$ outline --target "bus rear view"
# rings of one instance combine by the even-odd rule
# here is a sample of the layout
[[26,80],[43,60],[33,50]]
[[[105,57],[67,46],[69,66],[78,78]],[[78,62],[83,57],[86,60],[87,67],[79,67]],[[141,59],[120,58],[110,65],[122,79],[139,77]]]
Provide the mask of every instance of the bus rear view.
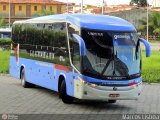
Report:
[[[122,19],[116,17],[96,15],[70,14],[72,15],[55,15],[42,17],[14,23],[12,39],[14,43],[10,61],[11,66],[10,69],[10,74],[15,77],[20,78],[24,87],[30,84],[34,84],[59,92],[59,96],[64,103],[72,103],[75,98],[87,100],[101,100],[113,103],[117,100],[136,100],[141,93],[142,81],[141,73],[142,63],[140,43],[144,43],[146,50],[146,57],[150,57],[150,46],[148,42],[142,38],[139,38],[136,30],[132,24]],[[36,35],[42,35],[38,40]],[[21,38],[25,40],[24,42]]]

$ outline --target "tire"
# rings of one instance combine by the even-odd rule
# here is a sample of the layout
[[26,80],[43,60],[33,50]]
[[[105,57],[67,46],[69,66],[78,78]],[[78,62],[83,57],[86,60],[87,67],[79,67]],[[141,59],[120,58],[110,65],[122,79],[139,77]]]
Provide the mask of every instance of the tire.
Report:
[[116,100],[108,100],[108,103],[116,103]]
[[26,81],[24,68],[21,72],[21,85],[25,88],[31,87],[32,85]]
[[64,79],[61,84],[60,91],[60,97],[64,103],[68,104],[72,104],[74,99],[73,97],[67,95],[66,88],[66,84]]

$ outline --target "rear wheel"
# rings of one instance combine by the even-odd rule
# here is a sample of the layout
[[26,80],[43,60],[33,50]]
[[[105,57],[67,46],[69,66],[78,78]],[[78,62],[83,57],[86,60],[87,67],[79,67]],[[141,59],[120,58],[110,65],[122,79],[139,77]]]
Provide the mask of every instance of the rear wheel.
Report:
[[64,103],[69,104],[73,103],[74,98],[72,97],[67,95],[66,88],[66,84],[64,79],[61,84],[60,91],[60,97]]
[[32,87],[32,84],[31,84],[27,82],[25,77],[25,73],[24,68],[21,72],[21,84],[24,88],[31,87]]

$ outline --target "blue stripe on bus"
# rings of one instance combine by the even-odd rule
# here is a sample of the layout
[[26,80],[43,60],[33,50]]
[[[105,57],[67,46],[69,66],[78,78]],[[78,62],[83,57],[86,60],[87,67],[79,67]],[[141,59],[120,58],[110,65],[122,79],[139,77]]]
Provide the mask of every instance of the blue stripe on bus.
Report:
[[80,76],[86,81],[92,83],[104,83],[117,84],[128,84],[133,82],[138,83],[142,82],[142,77],[137,78],[129,80],[103,80],[90,77],[86,76]]

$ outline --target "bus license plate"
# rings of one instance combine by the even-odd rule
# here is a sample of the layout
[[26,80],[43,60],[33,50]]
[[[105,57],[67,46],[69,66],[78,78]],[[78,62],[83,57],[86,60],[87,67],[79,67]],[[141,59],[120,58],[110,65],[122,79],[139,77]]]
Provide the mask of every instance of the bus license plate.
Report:
[[109,97],[119,97],[121,95],[119,94],[109,94]]

